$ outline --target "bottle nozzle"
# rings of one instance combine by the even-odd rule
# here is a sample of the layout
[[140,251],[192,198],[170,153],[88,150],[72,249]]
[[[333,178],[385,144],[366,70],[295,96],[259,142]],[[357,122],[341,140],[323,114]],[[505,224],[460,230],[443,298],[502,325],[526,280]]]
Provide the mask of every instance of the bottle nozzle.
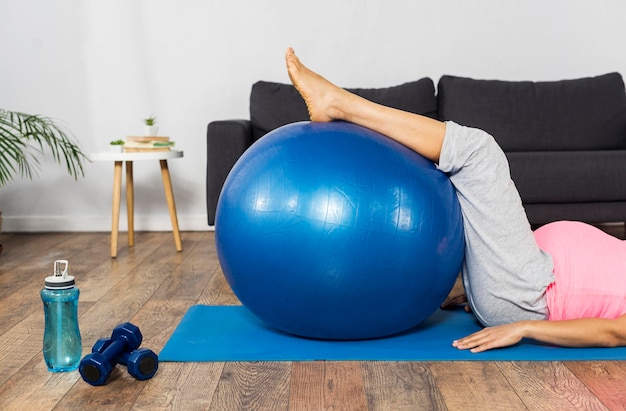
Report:
[[54,263],[54,275],[45,278],[45,287],[48,289],[64,289],[73,288],[75,284],[75,281],[73,276],[68,275],[69,262],[66,260],[56,260]]
[[[67,275],[69,264],[68,260],[56,260],[54,263],[54,276],[63,276],[63,277]],[[62,264],[63,265],[63,269],[61,271],[61,269]]]

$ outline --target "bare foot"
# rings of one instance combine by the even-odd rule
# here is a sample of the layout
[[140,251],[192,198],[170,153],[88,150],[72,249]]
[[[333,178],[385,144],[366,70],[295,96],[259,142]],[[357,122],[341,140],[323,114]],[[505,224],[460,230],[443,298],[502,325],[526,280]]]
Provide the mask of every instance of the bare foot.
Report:
[[306,104],[312,122],[328,122],[334,120],[341,119],[341,112],[337,107],[336,103],[345,91],[331,83],[323,77],[312,71],[302,64],[292,48],[288,48],[286,52],[286,63],[289,76],[293,84],[302,96]]

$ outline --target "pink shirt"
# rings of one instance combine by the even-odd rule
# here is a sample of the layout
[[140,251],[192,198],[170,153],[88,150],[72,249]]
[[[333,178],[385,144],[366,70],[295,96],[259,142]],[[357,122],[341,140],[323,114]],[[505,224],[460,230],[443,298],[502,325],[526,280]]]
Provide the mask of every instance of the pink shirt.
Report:
[[548,320],[559,320],[585,318],[600,318],[613,319],[626,314],[626,242],[607,234],[595,227],[580,222],[560,221],[540,227],[534,234],[540,248],[553,257],[555,281],[546,290],[546,299],[549,312]]

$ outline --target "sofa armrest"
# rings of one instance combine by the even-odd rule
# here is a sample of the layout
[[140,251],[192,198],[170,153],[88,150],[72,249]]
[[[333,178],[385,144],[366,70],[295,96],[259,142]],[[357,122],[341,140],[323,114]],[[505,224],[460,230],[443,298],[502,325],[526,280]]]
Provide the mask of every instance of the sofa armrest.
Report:
[[215,214],[220,193],[225,180],[235,163],[244,152],[253,142],[252,133],[252,126],[250,120],[223,120],[209,123],[207,129],[207,157],[206,180],[206,195],[208,222],[211,227],[215,222]]

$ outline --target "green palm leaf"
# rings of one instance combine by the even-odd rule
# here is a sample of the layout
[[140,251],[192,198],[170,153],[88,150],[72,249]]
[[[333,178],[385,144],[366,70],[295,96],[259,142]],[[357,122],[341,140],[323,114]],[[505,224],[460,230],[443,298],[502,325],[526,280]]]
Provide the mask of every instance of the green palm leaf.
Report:
[[39,157],[48,149],[56,163],[65,164],[69,174],[76,179],[80,176],[84,176],[83,164],[86,158],[72,137],[65,132],[49,118],[43,116],[0,110],[0,187],[6,185],[16,174],[23,177],[32,178],[37,175],[40,168]]

